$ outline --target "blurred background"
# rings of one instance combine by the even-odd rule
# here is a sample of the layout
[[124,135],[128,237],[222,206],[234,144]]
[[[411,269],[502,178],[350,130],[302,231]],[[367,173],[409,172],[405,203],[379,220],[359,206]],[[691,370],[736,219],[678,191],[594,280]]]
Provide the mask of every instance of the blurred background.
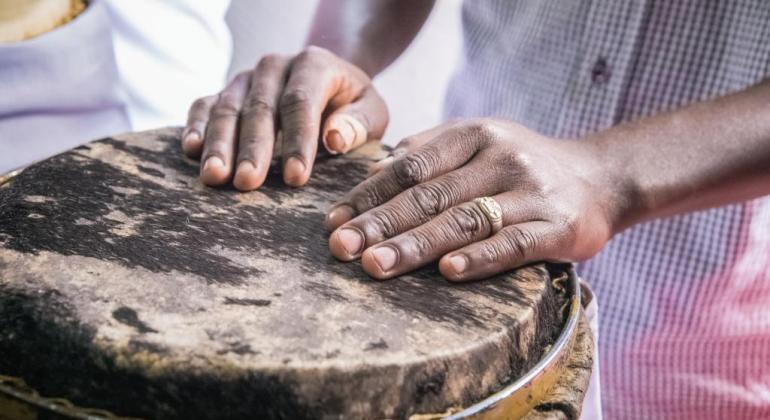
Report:
[[[391,116],[391,122],[383,140],[386,144],[395,144],[403,137],[436,125],[441,121],[444,92],[459,59],[462,46],[460,22],[460,0],[439,0],[424,28],[406,52],[388,69],[374,81],[388,104]],[[261,56],[270,53],[295,53],[303,47],[317,3],[313,0],[233,0],[227,15],[227,21],[232,31],[234,47],[230,75],[253,67]]]
[[[196,98],[217,93],[223,87],[232,38],[233,53],[228,76],[252,68],[262,56],[269,53],[296,54],[302,50],[318,4],[318,0],[211,0],[139,1],[108,0],[95,2],[81,13],[73,12],[69,0],[0,0],[0,30],[0,49],[0,159],[0,174],[25,166],[94,139],[126,131],[139,131],[163,126],[184,124],[190,104]],[[391,145],[407,136],[441,123],[444,93],[461,56],[460,0],[439,0],[422,30],[402,57],[376,79],[375,83],[388,104],[392,120],[382,141]],[[59,27],[54,17],[68,13],[78,17]]]

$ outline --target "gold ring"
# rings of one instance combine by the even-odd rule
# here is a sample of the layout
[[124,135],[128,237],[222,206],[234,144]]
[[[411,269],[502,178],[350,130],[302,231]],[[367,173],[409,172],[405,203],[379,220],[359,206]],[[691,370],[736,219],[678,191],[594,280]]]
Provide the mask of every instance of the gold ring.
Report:
[[499,203],[494,199],[490,197],[481,197],[473,200],[473,201],[485,215],[491,224],[491,234],[494,234],[503,228],[502,216],[502,209]]

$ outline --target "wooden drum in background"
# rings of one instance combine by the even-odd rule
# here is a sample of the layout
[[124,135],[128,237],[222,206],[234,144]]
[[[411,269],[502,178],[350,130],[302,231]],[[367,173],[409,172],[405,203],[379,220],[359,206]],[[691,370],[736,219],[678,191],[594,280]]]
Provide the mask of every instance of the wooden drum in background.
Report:
[[569,266],[535,265],[484,281],[458,285],[443,280],[434,265],[384,283],[370,279],[357,263],[339,263],[329,254],[323,220],[328,205],[362,179],[369,164],[385,154],[375,143],[344,157],[320,157],[307,188],[287,189],[275,169],[262,189],[249,193],[203,187],[197,178],[199,164],[181,156],[178,129],[165,129],[99,140],[32,166],[0,186],[0,413],[0,418],[34,417],[38,412],[80,416],[90,412],[74,406],[99,408],[93,414],[164,418],[431,418],[445,415],[514,418],[572,418],[578,416],[590,374],[594,346],[579,306],[579,289]]

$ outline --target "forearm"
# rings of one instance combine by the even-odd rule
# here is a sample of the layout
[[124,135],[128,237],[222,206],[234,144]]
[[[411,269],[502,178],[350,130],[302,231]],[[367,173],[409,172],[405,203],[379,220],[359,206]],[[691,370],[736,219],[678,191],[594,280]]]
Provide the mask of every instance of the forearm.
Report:
[[622,202],[615,216],[617,231],[649,219],[700,210],[755,198],[770,193],[770,79],[740,92],[634,122],[620,125],[589,138],[606,164],[611,182]]
[[313,24],[310,31],[307,44],[325,48],[361,68],[372,77],[380,72],[395,60],[408,46],[417,34],[429,15],[435,0],[321,0],[317,9]]

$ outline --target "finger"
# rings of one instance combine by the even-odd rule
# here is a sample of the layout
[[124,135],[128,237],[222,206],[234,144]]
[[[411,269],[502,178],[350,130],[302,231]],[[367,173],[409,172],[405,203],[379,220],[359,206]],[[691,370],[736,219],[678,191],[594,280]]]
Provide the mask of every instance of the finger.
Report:
[[205,135],[201,169],[201,179],[204,184],[212,186],[221,185],[229,181],[232,171],[236,144],[239,114],[244,98],[249,87],[249,73],[241,73],[233,79],[230,83],[218,96],[216,102],[212,107]]
[[473,160],[465,166],[427,182],[415,186],[403,192],[384,204],[366,212],[341,226],[330,236],[329,244],[331,253],[340,260],[349,261],[358,258],[363,249],[374,245],[425,223],[452,207],[481,196],[491,196],[505,189],[503,178],[483,160]]
[[322,137],[325,148],[332,154],[345,153],[363,144],[370,139],[380,139],[384,133],[389,117],[387,107],[384,101],[372,86],[363,90],[361,97],[352,103],[343,106],[337,109],[326,118]]
[[203,138],[209,118],[210,110],[216,101],[217,95],[212,95],[197,99],[192,104],[188,113],[188,119],[182,135],[182,148],[187,157],[194,158],[200,157],[203,146]]
[[431,221],[403,234],[364,250],[361,257],[361,263],[365,272],[377,279],[387,279],[416,269],[432,261],[436,260],[446,253],[487,237],[491,234],[491,223],[475,203],[465,203],[458,206],[453,207]]
[[[380,279],[390,278],[413,270],[438,259],[449,252],[488,238],[492,232],[492,226],[487,216],[475,202],[467,202],[460,205],[452,207],[429,222],[400,235],[369,248],[363,252],[361,260],[363,269],[373,277]],[[501,206],[503,217],[503,226],[508,226],[534,219],[540,202],[536,200],[527,200],[524,192],[508,192],[491,197]]]
[[439,269],[444,277],[457,282],[483,279],[533,262],[545,260],[562,260],[560,251],[564,245],[560,238],[564,237],[555,224],[545,221],[532,221],[524,223],[507,226],[488,239],[474,243],[446,255],[439,261]]
[[423,145],[413,152],[397,159],[385,169],[356,186],[331,208],[326,220],[328,229],[335,229],[355,216],[380,205],[405,190],[454,170],[465,164],[482,146],[483,140],[476,136],[469,136],[465,129],[451,129]]
[[390,153],[387,157],[371,165],[366,176],[370,177],[391,164],[396,159],[405,155],[410,152],[414,151],[431,140],[444,131],[445,131],[453,124],[442,124],[403,139],[402,139]]
[[241,117],[238,144],[238,154],[233,184],[239,191],[250,191],[255,189],[263,184],[268,172],[271,163],[276,134],[276,117],[275,112],[284,83],[289,59],[278,55],[269,55],[261,59],[252,73],[249,91],[245,99],[240,113]]
[[285,184],[297,187],[305,184],[309,178],[315,158],[320,134],[320,120],[329,100],[340,88],[340,78],[338,70],[328,65],[328,62],[317,49],[311,49],[297,56],[291,64],[289,77],[279,103],[281,124],[283,135],[282,153],[283,157],[283,176]]

